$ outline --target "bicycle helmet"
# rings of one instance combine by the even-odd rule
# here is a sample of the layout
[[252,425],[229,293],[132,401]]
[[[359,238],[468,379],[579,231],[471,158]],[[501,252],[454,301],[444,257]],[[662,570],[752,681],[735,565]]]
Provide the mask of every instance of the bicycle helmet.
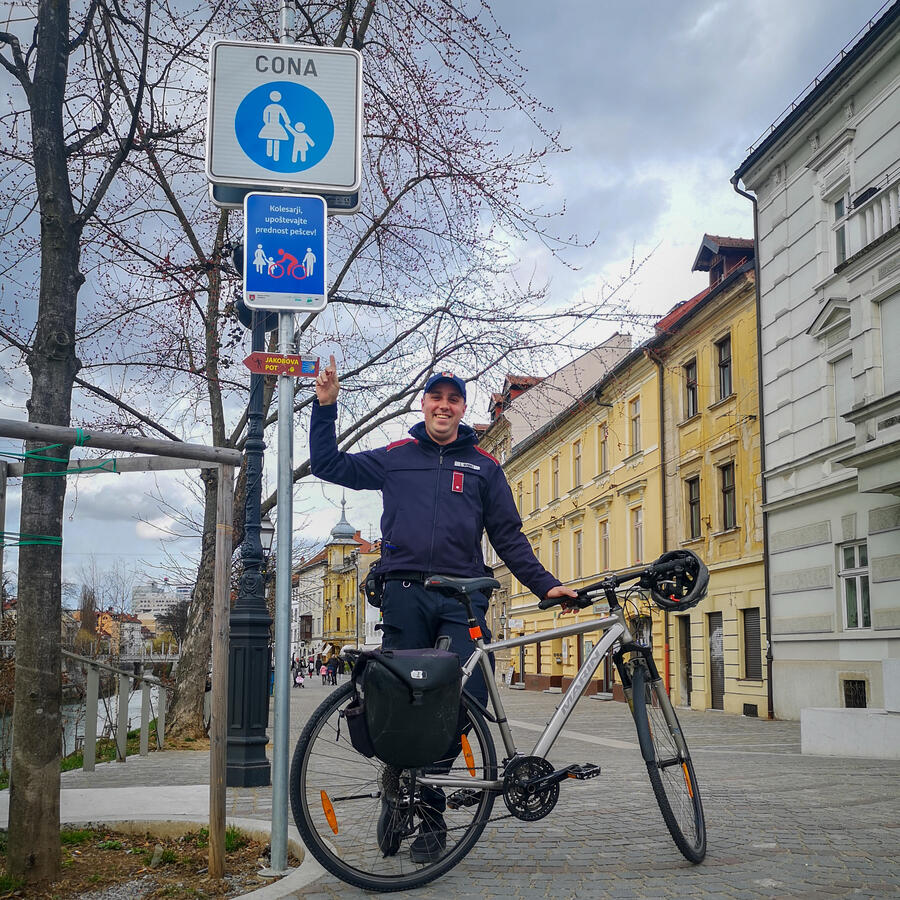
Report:
[[654,602],[661,608],[668,611],[682,611],[694,607],[706,596],[709,578],[709,571],[701,559],[690,550],[676,550],[664,553],[650,566],[641,580],[641,585],[649,590]]

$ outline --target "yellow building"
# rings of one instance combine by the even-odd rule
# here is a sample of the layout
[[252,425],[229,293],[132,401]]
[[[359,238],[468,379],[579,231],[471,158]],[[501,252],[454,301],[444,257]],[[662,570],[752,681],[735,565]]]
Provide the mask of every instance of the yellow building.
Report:
[[[710,272],[710,287],[660,320],[653,338],[622,356],[599,378],[573,379],[590,388],[569,394],[567,405],[524,437],[509,424],[524,397],[534,409],[550,378],[529,388],[522,398],[492,404],[493,419],[480,444],[501,460],[523,521],[523,529],[543,565],[573,588],[598,580],[603,572],[653,560],[665,550],[688,547],[708,563],[711,575],[708,599],[688,613],[671,617],[645,602],[637,612],[650,620],[653,653],[677,704],[765,715],[767,685],[762,657],[765,622],[757,387],[755,303],[752,241],[706,236],[693,268]],[[590,634],[523,648],[497,663],[499,672],[515,669],[514,679],[531,689],[564,689],[599,636]],[[493,631],[513,637],[559,625],[560,610],[539,611],[537,602],[488,547],[487,557],[503,587],[493,601]],[[609,664],[588,690],[605,690],[622,697]]]
[[[508,425],[499,416],[486,431],[481,444],[501,460],[523,521],[523,530],[543,565],[568,585],[576,588],[596,580],[607,570],[652,560],[662,552],[662,491],[660,472],[659,367],[641,347],[624,354],[588,392],[570,396],[567,407],[518,443],[512,443]],[[510,661],[518,680],[533,689],[564,689],[599,636],[599,632],[523,647]],[[507,591],[493,602],[505,603],[506,635],[515,637],[559,625],[560,608],[544,611],[537,609],[538,599],[523,587],[489,548],[489,561]],[[615,675],[608,666],[587,690],[615,691]],[[566,623],[593,616],[591,609],[566,618]],[[663,661],[661,638],[654,635],[654,653]],[[529,388],[531,401],[544,384]]]
[[690,548],[704,560],[711,571],[707,599],[688,613],[668,617],[669,682],[672,701],[679,705],[754,715],[768,715],[768,686],[764,649],[766,629],[756,334],[756,300],[752,240],[705,235],[693,269],[710,272],[710,286],[695,298],[678,306],[657,323],[656,351],[664,364],[663,417],[665,422],[666,548]]
[[358,590],[361,577],[365,577],[370,565],[379,554],[376,546],[361,537],[359,532],[347,521],[345,511],[346,501],[342,501],[342,517],[332,530],[330,538],[325,548],[326,566],[323,577],[324,585],[323,637],[324,645],[331,648],[328,652],[337,653],[345,646],[357,647],[366,641],[365,602]]

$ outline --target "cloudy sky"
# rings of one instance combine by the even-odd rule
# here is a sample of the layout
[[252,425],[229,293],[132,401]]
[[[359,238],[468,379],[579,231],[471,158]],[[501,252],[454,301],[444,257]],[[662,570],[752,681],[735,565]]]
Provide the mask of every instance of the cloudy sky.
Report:
[[[703,288],[707,276],[689,271],[704,232],[752,238],[751,204],[734,193],[729,180],[750,147],[883,5],[882,0],[755,0],[556,0],[491,0],[497,21],[520,49],[530,91],[553,111],[545,118],[570,151],[549,161],[550,186],[536,200],[549,209],[565,203],[566,215],[559,230],[597,239],[591,247],[572,256],[577,272],[555,263],[540,247],[517,247],[524,273],[538,272],[550,280],[553,296],[600,296],[603,284],[616,281],[634,258],[650,257],[629,287],[630,301],[641,311],[661,314]],[[133,518],[155,484],[141,476],[84,478],[71,486],[65,526],[66,572],[71,578],[92,551],[102,561],[121,554],[135,564],[162,558],[157,532]],[[300,536],[326,536],[340,514],[340,490],[306,481],[297,490],[294,519]],[[378,533],[378,495],[348,494],[348,519],[367,536]],[[159,484],[176,506],[190,504],[189,491],[168,477]],[[18,529],[18,488],[11,482],[7,529]],[[470,402],[469,421],[485,420],[484,394]],[[503,136],[513,146],[521,136],[513,123]]]

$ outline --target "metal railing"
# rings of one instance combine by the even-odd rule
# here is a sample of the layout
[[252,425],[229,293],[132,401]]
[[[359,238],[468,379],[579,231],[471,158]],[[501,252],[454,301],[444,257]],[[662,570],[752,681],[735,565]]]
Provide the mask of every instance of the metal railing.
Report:
[[[127,738],[130,724],[129,709],[132,687],[141,691],[139,743],[139,755],[146,756],[150,749],[152,704],[151,699],[151,690],[155,685],[158,689],[155,732],[157,749],[162,750],[165,745],[165,728],[167,705],[167,688],[158,678],[150,674],[138,674],[124,671],[109,664],[62,649],[63,656],[78,663],[86,668],[84,736],[82,745],[83,753],[82,771],[94,772],[97,757],[98,728],[98,715],[100,708],[100,696],[101,670],[110,673],[118,679],[117,704],[114,732],[117,762],[125,762],[127,758]],[[0,648],[15,648],[15,641],[0,641]]]

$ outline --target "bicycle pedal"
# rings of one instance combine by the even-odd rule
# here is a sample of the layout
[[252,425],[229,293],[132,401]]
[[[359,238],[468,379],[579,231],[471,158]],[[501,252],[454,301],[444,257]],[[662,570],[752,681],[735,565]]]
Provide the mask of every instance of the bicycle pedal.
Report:
[[568,777],[580,780],[584,780],[596,777],[601,774],[601,766],[593,764],[588,764],[580,765],[576,764],[568,767]]
[[453,810],[476,805],[480,802],[481,792],[473,789],[461,789],[456,791],[447,798],[447,806]]

